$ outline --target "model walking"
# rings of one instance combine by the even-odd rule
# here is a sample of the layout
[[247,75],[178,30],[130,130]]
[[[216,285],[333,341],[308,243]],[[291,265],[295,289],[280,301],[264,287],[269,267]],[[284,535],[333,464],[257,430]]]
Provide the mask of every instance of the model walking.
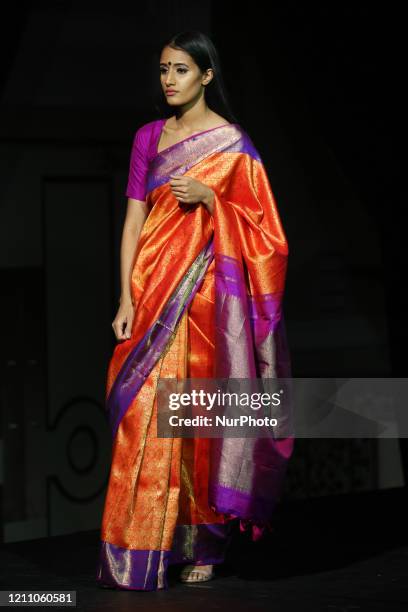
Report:
[[[199,31],[179,33],[161,48],[160,76],[163,93],[173,115],[141,125],[134,137],[127,191],[128,205],[121,246],[121,299],[113,327],[118,342],[108,367],[106,398],[113,442],[111,468],[103,515],[97,580],[101,585],[127,589],[152,590],[168,588],[166,569],[170,563],[185,564],[180,576],[183,581],[207,580],[213,576],[213,566],[224,561],[233,519],[239,520],[241,529],[251,529],[254,540],[269,523],[280,494],[287,464],[293,450],[293,438],[269,439],[157,438],[157,383],[159,378],[246,378],[290,376],[290,368],[282,312],[282,303],[287,266],[288,246],[264,165],[248,134],[233,120],[225,96],[217,53],[210,39]],[[222,115],[213,109],[209,100],[218,99]]]

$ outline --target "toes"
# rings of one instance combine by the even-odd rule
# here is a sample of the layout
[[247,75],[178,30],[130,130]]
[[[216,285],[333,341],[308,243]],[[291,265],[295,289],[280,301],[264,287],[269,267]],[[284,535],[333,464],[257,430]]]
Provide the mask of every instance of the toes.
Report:
[[[202,571],[196,571],[196,566],[192,565],[184,567],[181,574],[181,578],[186,581],[193,582],[203,581],[209,578],[207,575],[202,573]],[[209,574],[211,574],[212,568],[211,564],[206,566],[200,566],[201,570],[207,569]]]

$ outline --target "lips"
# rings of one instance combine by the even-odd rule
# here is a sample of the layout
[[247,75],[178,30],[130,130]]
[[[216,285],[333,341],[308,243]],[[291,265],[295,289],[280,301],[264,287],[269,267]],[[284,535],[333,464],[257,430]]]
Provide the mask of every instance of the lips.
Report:
[[177,93],[177,91],[173,90],[166,90],[166,94],[169,95],[171,95]]

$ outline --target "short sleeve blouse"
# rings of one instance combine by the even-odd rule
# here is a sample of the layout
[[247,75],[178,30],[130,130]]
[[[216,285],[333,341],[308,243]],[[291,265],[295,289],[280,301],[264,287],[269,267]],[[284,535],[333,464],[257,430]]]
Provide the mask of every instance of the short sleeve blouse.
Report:
[[150,161],[157,155],[157,145],[160,137],[162,125],[166,122],[165,118],[147,123],[141,126],[136,132],[133,141],[130,159],[128,181],[125,195],[129,198],[145,201],[146,195],[146,177]]

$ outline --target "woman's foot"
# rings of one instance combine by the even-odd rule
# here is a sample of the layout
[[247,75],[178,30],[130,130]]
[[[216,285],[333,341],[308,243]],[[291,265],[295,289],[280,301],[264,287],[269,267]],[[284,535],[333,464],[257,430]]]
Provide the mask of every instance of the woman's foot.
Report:
[[213,565],[203,565],[199,566],[191,565],[186,565],[181,572],[180,577],[181,582],[198,582],[205,581],[209,580],[213,578]]

